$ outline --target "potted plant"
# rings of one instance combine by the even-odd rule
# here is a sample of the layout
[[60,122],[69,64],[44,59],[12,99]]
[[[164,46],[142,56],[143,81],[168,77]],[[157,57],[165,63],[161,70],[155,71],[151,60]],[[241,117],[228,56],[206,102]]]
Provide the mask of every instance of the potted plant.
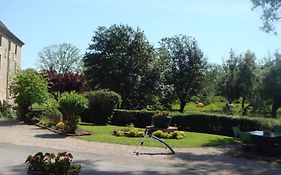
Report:
[[155,111],[155,112],[152,118],[152,123],[154,127],[159,128],[168,128],[171,123],[172,118],[170,117],[170,113],[167,111],[162,111],[159,110]]
[[47,153],[43,154],[42,152],[39,152],[34,155],[29,155],[26,160],[25,163],[29,164],[28,165],[28,169],[27,174],[30,175],[77,175],[79,174],[81,169],[81,165],[79,164],[74,164],[72,161],[73,157],[70,153],[64,152],[59,153],[56,155],[53,153]]

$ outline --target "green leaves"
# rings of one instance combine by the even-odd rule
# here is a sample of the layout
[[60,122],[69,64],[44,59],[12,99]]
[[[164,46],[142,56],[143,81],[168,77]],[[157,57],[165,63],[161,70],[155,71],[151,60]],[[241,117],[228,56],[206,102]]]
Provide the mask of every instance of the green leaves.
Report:
[[89,83],[89,86],[93,89],[109,89],[116,92],[121,95],[123,101],[122,106],[125,108],[135,108],[140,109],[146,107],[153,99],[156,89],[158,78],[158,74],[151,65],[154,57],[154,50],[152,45],[150,45],[143,32],[139,29],[135,30],[127,25],[113,25],[108,28],[104,27],[99,27],[92,38],[92,42],[84,59],[85,71],[85,75]]
[[47,83],[43,77],[34,70],[32,69],[27,69],[29,70],[22,71],[17,73],[11,86],[11,90],[13,94],[15,97],[15,101],[20,107],[24,109],[28,109],[33,103],[42,103],[47,100],[48,94],[48,90]]

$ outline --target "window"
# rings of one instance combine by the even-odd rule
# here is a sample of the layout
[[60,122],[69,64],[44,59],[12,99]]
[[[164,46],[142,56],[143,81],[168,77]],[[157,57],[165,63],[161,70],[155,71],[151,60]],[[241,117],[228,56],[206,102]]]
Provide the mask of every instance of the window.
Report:
[[17,54],[17,47],[19,46],[15,45],[15,54]]
[[0,33],[0,46],[2,46],[2,35]]

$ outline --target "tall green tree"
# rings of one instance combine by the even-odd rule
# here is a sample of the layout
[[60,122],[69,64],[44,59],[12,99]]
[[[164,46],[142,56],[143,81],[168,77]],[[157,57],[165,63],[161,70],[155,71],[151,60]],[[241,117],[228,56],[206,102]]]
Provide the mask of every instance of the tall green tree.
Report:
[[28,111],[29,107],[31,107],[32,104],[37,103],[41,103],[45,102],[48,96],[48,86],[46,81],[42,75],[40,74],[35,70],[31,69],[28,69],[17,73],[12,84],[11,85],[11,89],[13,94],[15,98],[15,102],[18,104],[19,108],[19,114],[20,119],[25,120],[25,115]]
[[233,50],[231,49],[229,53],[229,57],[227,60],[223,62],[221,75],[220,76],[219,85],[218,83],[219,94],[227,99],[229,103],[232,103],[234,100],[239,98],[240,96],[240,92],[237,79],[238,69],[238,64],[239,56],[236,56]]
[[255,62],[256,58],[254,53],[248,50],[244,55],[244,56],[239,59],[238,62],[237,84],[238,86],[240,97],[242,97],[242,104],[241,108],[243,112],[243,115],[245,115],[247,111],[247,110],[250,106],[249,104],[246,108],[245,105],[246,99],[250,100],[250,98],[254,95],[253,92],[254,84],[256,83],[257,77],[255,76],[256,70],[256,64]]
[[169,38],[163,38],[160,43],[161,49],[166,51],[170,59],[171,65],[171,84],[173,84],[178,98],[180,102],[180,112],[183,112],[186,104],[192,97],[198,93],[205,68],[206,64],[206,60],[203,55],[203,53],[198,46],[197,42],[195,38],[183,35],[178,35],[180,36],[176,36]]
[[38,67],[42,70],[49,71],[56,71],[57,73],[74,72],[81,72],[82,70],[82,56],[79,49],[73,45],[69,43],[61,43],[63,44],[53,45],[49,46],[42,49],[38,54],[39,58],[37,61]]
[[152,102],[156,90],[156,86],[159,79],[159,74],[153,65],[153,61],[155,54],[154,49],[145,36],[144,32],[139,29],[135,30],[127,25],[113,25],[108,28],[104,27],[99,27],[92,38],[92,42],[89,46],[88,50],[84,58],[85,71],[84,73],[91,89],[109,89],[116,92],[121,95],[123,100],[122,107],[132,109],[132,108],[137,109],[143,108]]
[[251,0],[253,5],[253,9],[260,8],[262,9],[263,13],[261,16],[261,20],[263,21],[263,26],[260,28],[267,33],[274,32],[276,27],[275,26],[280,20],[281,19],[280,10],[281,4],[281,0]]
[[277,115],[277,111],[281,106],[281,54],[277,52],[275,54],[275,58],[270,65],[269,70],[266,74],[263,80],[263,94],[264,94],[266,98],[270,99],[272,104],[272,117],[276,117]]

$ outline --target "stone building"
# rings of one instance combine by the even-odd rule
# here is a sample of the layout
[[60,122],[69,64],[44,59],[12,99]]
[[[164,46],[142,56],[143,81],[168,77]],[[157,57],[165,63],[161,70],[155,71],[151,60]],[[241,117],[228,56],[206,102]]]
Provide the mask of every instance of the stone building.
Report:
[[7,100],[11,98],[10,90],[10,86],[12,79],[13,76],[16,71],[20,69],[21,61],[21,48],[24,44],[21,40],[14,35],[2,22],[0,19],[0,100]]

